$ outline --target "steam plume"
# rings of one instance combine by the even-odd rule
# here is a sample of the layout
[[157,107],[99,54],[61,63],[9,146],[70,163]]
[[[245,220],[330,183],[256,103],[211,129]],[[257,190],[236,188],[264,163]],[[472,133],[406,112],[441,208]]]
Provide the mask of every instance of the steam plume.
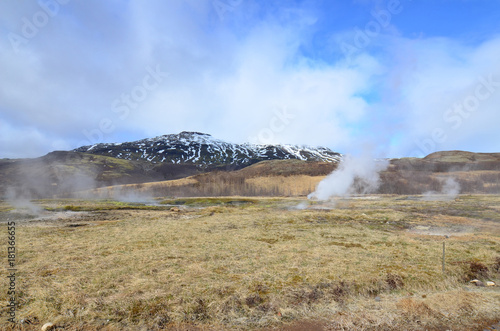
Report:
[[20,212],[35,216],[40,214],[42,210],[40,207],[32,203],[28,195],[22,192],[18,191],[11,187],[6,190],[6,199],[9,204],[14,207],[17,212]]
[[346,196],[357,193],[365,194],[374,192],[378,188],[380,179],[379,172],[385,170],[390,163],[386,160],[377,160],[367,155],[359,157],[347,156],[341,161],[340,166],[318,184],[316,191],[312,193],[307,197],[310,199],[327,200],[332,197],[339,196]]
[[432,191],[427,192],[423,194],[423,200],[451,200],[455,199],[460,192],[460,185],[454,177],[448,177],[445,179],[441,179],[442,183],[442,187],[440,192]]

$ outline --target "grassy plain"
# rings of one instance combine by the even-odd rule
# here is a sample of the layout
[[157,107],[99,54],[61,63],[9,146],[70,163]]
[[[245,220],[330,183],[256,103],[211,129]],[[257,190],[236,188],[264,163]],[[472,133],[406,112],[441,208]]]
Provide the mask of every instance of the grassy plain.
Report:
[[[468,283],[473,278],[500,282],[500,195],[463,195],[452,201],[422,201],[419,196],[374,195],[341,199],[328,204],[297,198],[191,198],[156,200],[154,205],[103,200],[41,200],[34,202],[42,208],[35,217],[16,209],[5,202],[0,203],[0,214],[5,240],[0,240],[0,251],[7,252],[6,220],[16,221],[18,325],[13,326],[6,321],[8,278],[2,277],[0,282],[1,329],[37,330],[48,321],[65,330],[245,330],[249,329],[328,330],[478,330],[500,321],[500,287],[475,287]],[[441,270],[443,241],[446,245],[445,274]]]

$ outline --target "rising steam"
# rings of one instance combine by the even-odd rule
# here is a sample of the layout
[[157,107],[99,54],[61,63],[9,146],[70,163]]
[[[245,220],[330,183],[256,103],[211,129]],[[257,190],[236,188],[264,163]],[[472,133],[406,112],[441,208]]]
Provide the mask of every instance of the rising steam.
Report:
[[7,201],[11,206],[15,208],[15,211],[19,213],[23,213],[36,216],[40,214],[42,210],[40,207],[32,203],[28,193],[9,187],[6,192],[5,197]]
[[423,194],[423,200],[452,200],[456,198],[460,192],[460,185],[454,177],[448,177],[445,179],[440,179],[442,182],[442,187],[440,192],[432,191],[427,192]]
[[322,181],[318,185],[315,192],[311,193],[308,197],[310,199],[327,200],[334,197],[348,196],[352,194],[361,194],[372,193],[378,188],[380,180],[379,172],[385,170],[389,164],[389,160],[378,160],[368,156],[355,157],[351,156],[346,156],[341,162],[336,170],[335,170]]

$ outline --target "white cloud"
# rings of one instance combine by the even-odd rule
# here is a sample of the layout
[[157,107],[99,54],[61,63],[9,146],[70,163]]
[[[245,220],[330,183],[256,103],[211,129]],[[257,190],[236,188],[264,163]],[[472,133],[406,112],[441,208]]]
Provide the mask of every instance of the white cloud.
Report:
[[[495,149],[496,145],[495,141],[487,141],[481,146],[469,144],[477,135],[486,132],[496,132],[495,123],[498,118],[498,106],[500,99],[500,62],[496,56],[500,50],[500,37],[476,46],[468,46],[445,38],[421,40],[399,40],[400,45],[395,51],[401,60],[391,74],[391,84],[386,92],[396,96],[393,111],[403,114],[403,128],[407,138],[397,149],[396,154],[403,154],[418,150],[422,155],[437,150],[472,148],[476,151]],[[462,110],[455,105],[463,105],[476,98],[477,89],[485,96],[482,100],[478,100],[477,109],[471,110],[465,105]],[[491,91],[484,87],[482,81],[491,79],[495,82]],[[440,140],[432,137],[436,130],[442,132]]]
[[312,63],[300,55],[300,33],[292,28],[269,24],[260,26],[255,29],[236,45],[228,45],[234,51],[231,55],[232,62],[217,71],[213,70],[214,66],[200,69],[198,74],[199,80],[185,82],[174,73],[169,79],[172,83],[167,82],[166,87],[154,95],[144,108],[151,109],[155,122],[151,123],[148,116],[134,117],[134,124],[138,121],[158,134],[167,126],[202,127],[209,122],[212,134],[231,140],[245,141],[250,137],[256,137],[262,129],[266,129],[278,109],[285,108],[295,116],[286,126],[273,132],[274,142],[330,145],[336,148],[347,148],[355,137],[351,135],[347,126],[357,122],[364,114],[368,105],[359,95],[370,90],[371,76],[380,69],[374,57],[362,56],[356,59],[356,67],[351,68],[325,63]]
[[[500,81],[500,38],[495,38],[479,45],[471,45],[447,38],[405,39],[391,26],[374,39],[370,48],[362,49],[349,63],[342,58],[305,55],[324,36],[321,53],[335,54],[343,37],[352,35],[352,31],[316,32],[322,27],[311,4],[279,7],[267,2],[243,1],[220,18],[211,1],[136,1],[125,2],[68,2],[59,12],[19,53],[15,53],[7,38],[0,38],[0,111],[2,147],[0,156],[36,156],[60,147],[75,148],[86,138],[83,131],[97,130],[102,119],[110,119],[115,129],[101,136],[104,141],[119,141],[129,132],[143,137],[189,130],[203,131],[223,139],[242,142],[274,128],[272,140],[276,142],[325,145],[341,152],[354,152],[369,140],[378,146],[379,153],[400,157],[416,149],[415,140],[428,139],[437,126],[446,131],[447,140],[435,145],[436,149],[466,148],[491,150],[496,148],[498,115],[499,91],[486,100],[456,129],[450,129],[450,123],[443,120],[443,115],[455,102],[463,102],[477,87],[479,77],[488,77],[491,73]],[[142,83],[149,67],[158,66],[169,75],[123,118],[112,111],[113,102]],[[5,30],[20,33],[23,17],[30,17],[40,8],[30,1],[26,6],[1,5],[0,22]],[[274,119],[282,108],[295,116],[284,127]],[[37,139],[28,151],[19,147],[30,139]],[[487,141],[477,142],[478,131],[492,138]]]
[[0,119],[0,151],[2,151],[0,158],[36,157],[40,156],[39,151],[45,149],[49,146],[52,151],[52,140],[48,138],[46,134],[37,130],[36,128],[22,127],[13,127]]

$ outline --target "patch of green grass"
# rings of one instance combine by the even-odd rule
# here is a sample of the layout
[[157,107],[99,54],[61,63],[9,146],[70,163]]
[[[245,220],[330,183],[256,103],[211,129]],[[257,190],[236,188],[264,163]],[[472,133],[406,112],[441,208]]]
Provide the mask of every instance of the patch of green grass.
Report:
[[68,199],[64,200],[37,200],[37,203],[42,206],[46,211],[95,211],[118,210],[168,210],[168,206],[153,205],[149,205],[141,203],[117,201],[115,200],[75,200]]
[[67,205],[66,207],[65,205],[63,209],[67,211],[80,211],[84,210],[84,207],[79,206]]
[[175,205],[198,206],[215,206],[219,205],[230,206],[234,206],[253,205],[258,203],[258,200],[245,198],[181,198],[179,199],[169,199],[161,201],[160,204],[169,205]]

